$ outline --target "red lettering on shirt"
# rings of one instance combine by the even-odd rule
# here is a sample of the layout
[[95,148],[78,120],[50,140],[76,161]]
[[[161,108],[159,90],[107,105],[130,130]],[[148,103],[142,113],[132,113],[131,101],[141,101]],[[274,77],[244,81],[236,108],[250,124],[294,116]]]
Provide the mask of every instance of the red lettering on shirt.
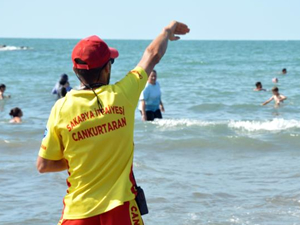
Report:
[[134,225],[140,225],[140,221],[139,216],[137,207],[133,206],[131,208],[131,216],[132,220],[134,223]]
[[79,124],[83,121],[81,117],[81,116],[78,115],[77,117],[78,123]]
[[94,118],[95,117],[93,112],[91,110],[90,112],[90,118]]
[[109,123],[107,123],[108,128],[108,132],[109,132],[113,130],[114,130],[112,125]]
[[69,132],[72,130],[72,129],[68,123],[67,128]]
[[116,121],[112,121],[112,123],[114,130],[117,129],[118,129],[117,122]]
[[80,141],[89,138],[104,134],[110,132],[114,131],[123,127],[127,125],[125,116],[124,118],[123,118],[113,121],[100,125],[93,127],[92,127],[72,133],[72,137],[74,141]]
[[76,133],[74,133],[73,132],[72,137],[74,141],[78,141],[78,139],[76,137]]
[[74,126],[78,125],[79,124],[76,119],[75,117],[73,120]]

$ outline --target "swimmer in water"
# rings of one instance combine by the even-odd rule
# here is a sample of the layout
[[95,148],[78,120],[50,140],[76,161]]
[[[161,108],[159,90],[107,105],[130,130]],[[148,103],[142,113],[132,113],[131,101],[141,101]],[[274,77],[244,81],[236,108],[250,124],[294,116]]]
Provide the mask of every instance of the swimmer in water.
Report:
[[272,80],[273,83],[278,83],[278,78],[276,77],[275,76]]
[[4,84],[0,84],[0,100],[3,99],[12,97],[10,95],[6,96],[5,97],[4,93],[6,89],[6,85]]
[[283,75],[287,74],[287,69],[285,68],[282,69],[282,73]]
[[262,83],[260,82],[256,82],[255,86],[256,84],[256,89],[255,87],[254,91],[266,91],[266,89],[263,89]]
[[261,105],[265,105],[267,104],[273,100],[275,101],[275,105],[278,106],[281,104],[279,103],[283,103],[285,99],[286,101],[287,97],[284,97],[286,96],[280,94],[279,91],[278,87],[273,87],[272,90],[273,96],[268,100]]
[[9,114],[9,115],[13,117],[10,121],[10,123],[20,123],[22,122],[21,118],[23,115],[23,113],[21,109],[17,107],[12,109],[11,110]]

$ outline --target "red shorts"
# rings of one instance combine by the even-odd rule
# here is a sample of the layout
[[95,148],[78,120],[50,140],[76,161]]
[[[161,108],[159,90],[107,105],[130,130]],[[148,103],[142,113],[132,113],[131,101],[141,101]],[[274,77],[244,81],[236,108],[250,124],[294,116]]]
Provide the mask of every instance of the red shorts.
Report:
[[122,205],[102,214],[94,216],[89,218],[70,220],[66,219],[62,219],[58,224],[59,225],[142,225],[144,224],[142,220],[141,215],[138,208],[135,200],[131,200],[133,201],[126,202]]

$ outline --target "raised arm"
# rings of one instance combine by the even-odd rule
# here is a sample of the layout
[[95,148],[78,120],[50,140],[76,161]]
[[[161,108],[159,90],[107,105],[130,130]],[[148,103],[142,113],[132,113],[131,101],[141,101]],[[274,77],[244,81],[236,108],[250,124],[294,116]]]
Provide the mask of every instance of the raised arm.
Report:
[[161,34],[155,39],[152,42],[146,49],[141,60],[138,64],[138,66],[142,67],[146,72],[149,75],[154,68],[156,64],[158,64],[161,59],[164,55],[166,51],[168,45],[168,41],[180,40],[180,37],[175,35],[183,35],[188,34],[190,30],[187,25],[184,24],[176,21],[172,21],[168,26],[164,28]]
[[262,104],[262,105],[266,105],[267,104],[273,100],[273,97],[271,97],[271,98]]

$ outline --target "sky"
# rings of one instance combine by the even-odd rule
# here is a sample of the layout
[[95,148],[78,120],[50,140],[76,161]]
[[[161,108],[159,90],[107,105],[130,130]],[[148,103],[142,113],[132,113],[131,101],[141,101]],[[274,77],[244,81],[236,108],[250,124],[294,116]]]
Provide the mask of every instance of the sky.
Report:
[[48,1],[40,0],[0,0],[0,38],[81,38],[95,34],[104,39],[152,39],[156,37],[164,26],[168,25],[170,21],[175,20],[186,23],[192,31],[181,39],[192,40],[300,40],[300,0],[181,0],[152,0],[148,1],[138,0],[117,0],[113,1],[93,0],[52,0]]

